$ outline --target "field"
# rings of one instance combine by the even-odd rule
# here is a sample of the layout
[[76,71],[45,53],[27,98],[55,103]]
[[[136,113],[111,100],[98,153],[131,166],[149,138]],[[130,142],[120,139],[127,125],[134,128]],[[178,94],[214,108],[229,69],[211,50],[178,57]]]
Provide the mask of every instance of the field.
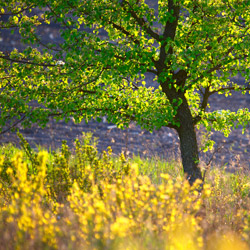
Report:
[[143,159],[137,156],[127,160],[122,154],[118,157],[113,157],[111,148],[99,155],[96,147],[96,143],[90,134],[84,134],[81,140],[76,140],[74,149],[70,150],[64,141],[62,147],[55,152],[48,152],[42,149],[34,151],[20,134],[22,148],[19,149],[10,144],[0,147],[0,249],[108,249],[122,250],[193,249],[220,249],[231,250],[250,249],[250,173],[243,170],[235,173],[229,173],[222,169],[210,169],[206,174],[204,185],[198,182],[191,187],[185,179],[180,166],[178,162],[165,162],[160,159]]

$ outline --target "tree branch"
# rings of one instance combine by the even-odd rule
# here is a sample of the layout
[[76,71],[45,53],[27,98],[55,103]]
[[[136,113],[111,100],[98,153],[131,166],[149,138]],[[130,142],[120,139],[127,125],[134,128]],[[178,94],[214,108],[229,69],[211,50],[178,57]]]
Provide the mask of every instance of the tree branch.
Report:
[[25,114],[23,117],[14,123],[8,128],[5,130],[0,132],[0,136],[1,135],[9,131],[15,127],[20,123],[26,118]]
[[210,87],[206,87],[205,90],[204,94],[203,95],[203,99],[201,103],[200,108],[202,111],[205,111],[207,107],[208,103],[208,99],[211,94],[211,92],[209,92]]
[[138,17],[136,13],[128,2],[124,0],[123,2],[122,0],[121,6],[124,3],[129,6],[129,12],[135,20],[140,27],[150,36],[155,39],[155,40],[160,41],[160,37],[159,34],[158,34],[152,30],[150,26],[144,19],[145,18],[142,18]]
[[174,3],[176,1],[172,0],[168,0],[168,11],[169,13],[173,12],[174,21],[172,21],[168,20],[165,26],[163,36],[164,39],[171,38],[173,40],[174,40],[176,32],[176,30],[179,18],[180,7]]
[[[245,91],[250,90],[250,86],[241,86],[233,87],[235,86],[230,86],[228,87],[222,87],[216,90],[210,91],[209,92],[210,87],[208,87],[205,89],[205,93],[203,93],[203,98],[202,102],[200,106],[201,111],[205,111],[206,108],[208,104],[208,100],[210,96],[221,91],[237,91],[237,90],[241,91]],[[193,118],[194,122],[194,124],[197,124],[201,119],[201,118],[200,114]]]
[[40,38],[38,38],[33,32],[31,33],[33,37],[36,41],[37,43],[50,50],[56,51],[59,52],[63,51],[63,49],[53,48],[53,47],[46,44],[42,42]]
[[11,15],[16,15],[21,13],[27,10],[31,9],[36,5],[31,5],[33,4],[30,5],[26,7],[20,8],[22,9],[16,12],[2,13],[0,13],[0,16]]
[[170,46],[168,52],[166,52],[165,48],[168,42],[168,38],[171,38],[169,39],[174,40],[178,23],[179,17],[180,8],[179,6],[174,4],[174,0],[168,0],[168,11],[169,13],[173,12],[173,14],[174,20],[172,21],[168,20],[166,23],[163,34],[163,39],[161,39],[162,42],[160,50],[160,55],[159,59],[156,63],[158,64],[158,67],[162,67],[164,66],[167,55],[173,54],[173,50],[172,46]]
[[210,92],[209,91],[209,96],[213,94],[217,93],[221,91],[238,91],[236,90],[243,91],[250,90],[250,86],[238,86],[237,88],[233,86],[229,86],[231,87],[223,87],[216,90],[214,90]]
[[120,31],[133,41],[134,43],[140,45],[140,41],[134,38],[134,36],[132,35],[126,30],[121,26],[116,24],[116,23],[109,21],[109,25],[110,24],[116,29]]
[[8,56],[0,56],[0,58],[13,62],[15,62],[25,64],[29,64],[38,66],[49,67],[54,67],[58,65],[54,64],[49,64],[37,63],[25,60],[17,59],[13,59]]

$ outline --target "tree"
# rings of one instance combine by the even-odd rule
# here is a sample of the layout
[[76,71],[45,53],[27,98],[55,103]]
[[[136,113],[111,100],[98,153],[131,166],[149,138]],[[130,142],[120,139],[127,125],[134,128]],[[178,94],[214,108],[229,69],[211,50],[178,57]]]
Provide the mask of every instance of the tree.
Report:
[[[68,120],[71,116],[78,122],[106,115],[109,121],[121,127],[127,126],[133,120],[144,128],[151,130],[166,126],[176,130],[180,139],[180,147],[184,171],[191,184],[198,178],[202,178],[199,162],[198,148],[195,127],[202,125],[209,129],[220,130],[227,136],[232,129],[240,125],[245,128],[250,119],[249,109],[239,109],[236,113],[228,110],[208,112],[209,97],[216,93],[227,95],[234,91],[239,91],[243,94],[250,89],[249,84],[250,61],[249,56],[250,0],[221,0],[160,0],[156,1],[144,0],[50,0],[43,1],[35,0],[25,0],[17,1],[0,1],[1,17],[6,16],[5,21],[0,21],[0,29],[18,30],[22,37],[22,42],[26,46],[22,51],[14,50],[10,53],[0,52],[0,64],[1,92],[0,96],[1,112],[0,125],[3,133],[7,124],[10,128],[18,123],[27,126],[35,122],[42,126],[46,125],[50,117]],[[58,25],[60,38],[57,43],[45,43],[40,28],[53,24]],[[149,87],[145,80],[145,73],[153,73],[158,84],[157,88]],[[246,81],[245,85],[238,85],[229,79],[239,73],[243,74]]]

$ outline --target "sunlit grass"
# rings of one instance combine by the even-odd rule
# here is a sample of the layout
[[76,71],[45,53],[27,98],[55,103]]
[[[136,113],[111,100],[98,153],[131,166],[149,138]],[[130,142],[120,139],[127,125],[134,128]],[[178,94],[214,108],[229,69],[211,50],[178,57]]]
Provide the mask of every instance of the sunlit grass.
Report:
[[173,160],[168,162],[165,160],[160,158],[142,158],[139,156],[134,155],[130,160],[129,158],[129,162],[138,164],[140,174],[148,176],[152,181],[153,183],[157,184],[161,182],[161,175],[162,173],[166,173],[170,174],[173,178],[177,178],[179,176],[183,177],[183,172],[181,168],[181,163]]
[[41,149],[37,151],[32,150],[20,134],[22,150],[10,145],[0,147],[0,245],[8,249],[119,249],[143,250],[178,249],[226,249],[250,249],[250,176],[247,172],[229,173],[224,170],[214,168],[207,173],[204,188],[200,191],[200,181],[191,187],[183,176],[179,162],[166,162],[160,159],[143,159],[138,156],[126,160],[123,154],[118,157],[113,157],[111,148],[99,155],[94,142],[89,134],[85,134],[82,140],[76,140],[75,147],[71,152],[64,141],[62,147],[55,152],[47,152]]

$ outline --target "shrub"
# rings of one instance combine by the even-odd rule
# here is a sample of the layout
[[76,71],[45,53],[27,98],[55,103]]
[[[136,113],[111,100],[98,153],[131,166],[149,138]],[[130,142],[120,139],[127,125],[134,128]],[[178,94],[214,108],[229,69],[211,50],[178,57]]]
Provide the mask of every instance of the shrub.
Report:
[[16,150],[9,154],[3,150],[0,159],[0,183],[1,187],[0,200],[0,245],[8,249],[170,249],[248,249],[250,230],[250,218],[248,213],[250,207],[248,191],[249,176],[233,175],[217,170],[210,173],[207,180],[211,185],[205,183],[202,191],[198,192],[201,182],[197,181],[192,187],[181,175],[173,177],[167,173],[162,173],[159,180],[154,182],[147,176],[141,174],[138,164],[126,160],[122,154],[118,159],[112,158],[110,147],[107,152],[99,154],[89,134],[85,134],[82,140],[77,140],[74,153],[71,152],[64,141],[61,150],[50,154],[44,151],[35,152],[24,143],[25,150]]

